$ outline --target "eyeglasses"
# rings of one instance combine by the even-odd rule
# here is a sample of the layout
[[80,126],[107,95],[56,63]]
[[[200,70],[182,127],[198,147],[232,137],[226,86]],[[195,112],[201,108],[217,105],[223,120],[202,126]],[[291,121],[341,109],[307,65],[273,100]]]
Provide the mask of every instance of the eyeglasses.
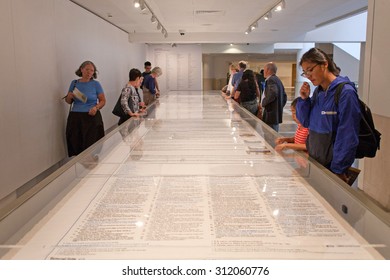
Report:
[[311,75],[315,67],[319,65],[320,64],[316,64],[316,65],[312,67],[312,68],[305,71],[303,69],[303,73],[301,73],[301,76],[306,78]]

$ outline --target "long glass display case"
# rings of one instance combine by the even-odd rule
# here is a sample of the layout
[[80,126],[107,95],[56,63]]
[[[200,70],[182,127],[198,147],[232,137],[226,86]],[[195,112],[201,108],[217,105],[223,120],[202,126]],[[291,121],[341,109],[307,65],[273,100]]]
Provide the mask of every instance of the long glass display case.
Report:
[[273,149],[275,138],[280,136],[236,103],[222,98],[217,92],[180,91],[164,95],[148,108],[148,115],[138,119],[131,119],[111,132],[98,142],[54,172],[19,198],[0,210],[0,255],[2,259],[390,259],[390,215],[359,191],[351,188],[337,177],[301,152],[285,151],[279,154]]

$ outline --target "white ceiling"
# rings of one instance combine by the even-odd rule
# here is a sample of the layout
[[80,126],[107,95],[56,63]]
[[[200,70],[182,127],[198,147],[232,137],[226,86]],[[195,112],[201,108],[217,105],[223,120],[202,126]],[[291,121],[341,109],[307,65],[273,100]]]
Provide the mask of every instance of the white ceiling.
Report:
[[[143,13],[134,7],[133,0],[77,0],[72,2],[76,3],[127,32],[131,42],[141,43],[253,43],[302,42],[306,32],[313,30],[319,25],[361,12],[367,5],[368,0],[285,0],[286,8],[278,13],[274,13],[269,21],[259,20],[257,29],[247,35],[243,32],[256,20],[277,4],[279,0],[144,0],[168,32],[167,39],[157,30],[156,25],[151,23],[151,12]],[[179,30],[184,30],[184,35],[179,35]],[[360,29],[356,32],[366,32]]]

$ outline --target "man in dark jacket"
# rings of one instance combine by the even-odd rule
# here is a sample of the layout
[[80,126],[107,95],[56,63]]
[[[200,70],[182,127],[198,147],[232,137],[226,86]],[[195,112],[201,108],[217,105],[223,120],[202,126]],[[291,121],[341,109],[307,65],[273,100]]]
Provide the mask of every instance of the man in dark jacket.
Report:
[[278,132],[279,128],[279,124],[282,123],[283,109],[287,101],[287,96],[283,84],[280,79],[276,76],[277,68],[276,64],[269,62],[264,67],[264,75],[266,79],[265,84],[265,89],[262,101],[263,113],[263,121],[276,131]]

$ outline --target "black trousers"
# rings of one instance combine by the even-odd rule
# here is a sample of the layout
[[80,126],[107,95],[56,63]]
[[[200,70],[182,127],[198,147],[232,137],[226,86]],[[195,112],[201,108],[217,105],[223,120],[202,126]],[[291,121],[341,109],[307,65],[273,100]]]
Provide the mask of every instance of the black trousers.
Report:
[[104,136],[104,127],[102,117],[100,111],[97,111],[96,115],[94,116],[89,115],[87,112],[70,112],[67,120],[66,133],[66,137],[68,152],[69,157],[77,155],[93,144]]

